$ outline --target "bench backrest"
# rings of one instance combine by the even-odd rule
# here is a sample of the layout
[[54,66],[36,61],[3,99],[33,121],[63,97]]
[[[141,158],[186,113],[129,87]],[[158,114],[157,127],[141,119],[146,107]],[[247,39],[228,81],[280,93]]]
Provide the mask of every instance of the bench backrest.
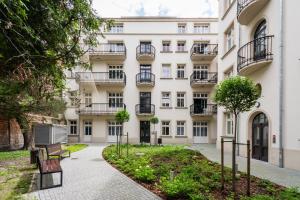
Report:
[[60,152],[62,150],[61,145],[60,143],[56,143],[58,144],[54,144],[46,145],[47,154],[50,154],[56,152]]

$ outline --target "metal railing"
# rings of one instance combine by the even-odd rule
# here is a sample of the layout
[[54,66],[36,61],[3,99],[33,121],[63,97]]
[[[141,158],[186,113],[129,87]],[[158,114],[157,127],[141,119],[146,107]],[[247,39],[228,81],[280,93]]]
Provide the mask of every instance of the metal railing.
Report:
[[135,107],[136,114],[139,115],[144,115],[142,114],[150,115],[154,115],[155,113],[155,105],[153,104],[137,104]]
[[198,55],[217,55],[218,53],[218,44],[208,44],[202,43],[204,44],[194,44],[191,49],[191,56]]
[[155,51],[156,51],[154,46],[149,44],[150,45],[138,45],[136,49],[136,55],[137,59],[141,56],[147,56],[147,55],[152,57],[155,58]]
[[141,72],[143,73],[138,73],[136,76],[136,83],[137,85],[142,84],[146,84],[155,85],[155,75],[153,73],[145,72]]
[[126,55],[126,48],[125,44],[107,43],[101,43],[96,47],[92,47],[94,48],[89,49],[89,52],[95,54],[99,53],[100,54],[114,54],[118,55],[122,54]]
[[126,75],[124,72],[120,71],[111,71],[109,72],[77,72],[75,78],[76,76],[76,80],[82,82],[93,82],[110,83],[122,83],[126,84]]
[[272,38],[275,36],[271,35],[269,36],[261,37],[254,40],[246,44],[239,49],[237,55],[237,60],[238,64],[237,65],[238,71],[249,65],[262,61],[266,61],[273,60],[272,43]]
[[123,103],[89,103],[91,104],[82,103],[81,105],[80,103],[78,110],[77,109],[78,114],[86,114],[95,115],[110,114],[114,114],[121,110],[126,109],[126,105]]
[[202,116],[212,115],[217,113],[217,105],[215,104],[207,104],[206,106],[202,105],[196,105],[192,104],[190,107],[190,114],[193,115],[204,115]]
[[256,0],[238,0],[237,3],[237,15],[238,17],[244,8],[245,8],[254,1]]
[[191,74],[190,79],[190,84],[216,84],[218,80],[218,73],[216,72],[207,72],[199,71],[195,71]]

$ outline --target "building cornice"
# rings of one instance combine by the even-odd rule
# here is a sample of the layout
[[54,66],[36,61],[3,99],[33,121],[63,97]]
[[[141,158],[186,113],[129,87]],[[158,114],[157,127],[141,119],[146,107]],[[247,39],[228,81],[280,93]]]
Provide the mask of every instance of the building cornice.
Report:
[[116,35],[123,35],[121,36],[128,35],[169,35],[186,36],[208,36],[212,35],[214,36],[219,34],[217,33],[207,33],[203,34],[197,33],[183,33],[185,34],[179,33],[103,33],[104,37],[106,34],[107,36]]
[[218,22],[218,18],[200,18],[202,17],[196,18],[186,18],[168,17],[159,17],[161,16],[155,17],[140,17],[134,16],[136,17],[129,17],[111,18],[105,18],[103,19],[110,20],[114,20],[118,22]]

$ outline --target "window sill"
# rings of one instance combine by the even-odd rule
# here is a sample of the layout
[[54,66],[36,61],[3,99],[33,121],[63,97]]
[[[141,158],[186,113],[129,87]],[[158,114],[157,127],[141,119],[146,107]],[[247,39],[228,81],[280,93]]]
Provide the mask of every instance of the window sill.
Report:
[[78,134],[67,134],[68,138],[70,136],[71,137],[73,136],[76,137],[74,136],[78,137],[80,135]]
[[188,138],[188,137],[184,135],[182,136],[177,136],[179,135],[175,136],[175,138]]
[[231,52],[235,49],[236,45],[233,45],[221,58],[222,61],[229,53],[230,55],[230,51]]
[[172,77],[166,78],[162,77],[159,79],[164,80],[172,80],[173,78]]
[[175,107],[175,109],[188,109],[188,107]]
[[173,53],[173,51],[160,51],[160,53]]
[[235,0],[234,0],[228,8],[227,8],[222,17],[221,20],[225,20],[224,19],[227,15],[233,6],[235,2]]
[[173,107],[160,107],[160,109],[173,109]]
[[175,53],[188,53],[188,51],[175,51]]
[[174,78],[177,80],[188,80],[188,78]]
[[162,135],[159,137],[164,138],[172,138],[172,136],[170,135]]

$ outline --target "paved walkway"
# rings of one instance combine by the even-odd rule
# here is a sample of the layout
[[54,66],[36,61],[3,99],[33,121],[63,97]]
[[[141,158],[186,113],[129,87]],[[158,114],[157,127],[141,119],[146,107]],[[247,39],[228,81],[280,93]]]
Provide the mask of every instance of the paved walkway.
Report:
[[71,159],[67,158],[61,161],[61,163],[63,170],[63,187],[41,190],[32,193],[28,196],[29,198],[34,197],[41,200],[97,200],[145,200],[155,200],[160,198],[124,175],[107,163],[102,157],[102,151],[105,146],[103,145],[90,145],[90,146],[78,152],[73,153]]
[[[280,168],[271,164],[257,160],[251,158],[251,174],[255,176],[260,178],[267,179],[275,183],[288,187],[300,187],[300,171],[292,170],[284,168]],[[199,151],[210,160],[220,163],[221,155],[220,151],[216,149],[216,145],[206,144],[202,144],[200,145],[193,145],[191,148]],[[246,158],[241,157],[237,157],[238,168],[240,172],[241,171],[246,172]],[[226,166],[231,168],[232,164],[230,159],[232,158],[231,153],[224,153],[224,162]]]

